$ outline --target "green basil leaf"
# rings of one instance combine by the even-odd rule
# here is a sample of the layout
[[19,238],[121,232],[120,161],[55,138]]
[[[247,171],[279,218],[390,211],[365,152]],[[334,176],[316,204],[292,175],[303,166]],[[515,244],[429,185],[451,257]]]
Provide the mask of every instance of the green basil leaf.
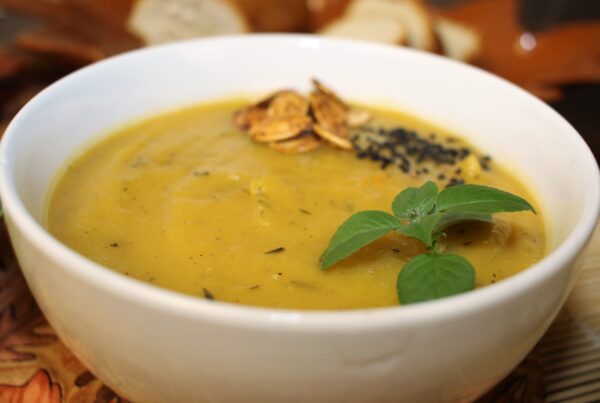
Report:
[[433,213],[399,227],[396,230],[404,235],[419,239],[427,245],[432,248],[435,237],[435,229],[443,215],[439,213]]
[[475,221],[492,222],[492,215],[489,213],[484,213],[464,212],[456,211],[454,212],[447,212],[441,214],[441,218],[434,229],[434,232],[442,231],[444,229],[450,226],[459,222],[468,221]]
[[444,212],[480,213],[489,214],[499,212],[512,212],[517,211],[530,210],[535,213],[534,209],[527,201],[520,197],[510,193],[497,189],[480,185],[465,184],[448,187],[439,194],[436,206],[437,211]]
[[398,297],[401,304],[408,304],[437,299],[469,291],[475,288],[475,271],[469,262],[461,256],[453,254],[446,254],[428,253],[416,257],[405,264],[398,277],[397,284]]
[[435,205],[438,194],[438,189],[436,183],[429,181],[418,188],[410,187],[405,189],[394,198],[392,205],[392,210],[397,217],[404,218],[412,220],[423,216],[431,211]]
[[398,228],[401,224],[400,220],[392,215],[381,211],[363,211],[353,215],[341,225],[333,236],[326,250],[321,258],[321,268],[324,270],[341,260],[347,257],[362,247],[376,240],[389,232]]

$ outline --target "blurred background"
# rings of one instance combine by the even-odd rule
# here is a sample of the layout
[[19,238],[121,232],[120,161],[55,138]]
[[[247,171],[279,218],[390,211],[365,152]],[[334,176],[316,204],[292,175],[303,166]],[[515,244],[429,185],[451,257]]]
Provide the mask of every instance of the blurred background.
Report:
[[[415,48],[475,65],[508,79],[548,103],[571,122],[585,138],[598,158],[600,154],[600,0],[4,0],[0,0],[0,134],[17,111],[33,96],[55,80],[85,65],[128,50],[177,40],[216,35],[261,32],[298,32],[359,39]],[[124,401],[96,379],[56,338],[29,294],[9,246],[5,230],[0,228],[0,402],[120,402]],[[599,402],[600,395],[600,253],[595,253],[589,266],[595,269],[583,273],[578,286],[560,316],[539,345],[509,377],[480,401],[489,402]]]

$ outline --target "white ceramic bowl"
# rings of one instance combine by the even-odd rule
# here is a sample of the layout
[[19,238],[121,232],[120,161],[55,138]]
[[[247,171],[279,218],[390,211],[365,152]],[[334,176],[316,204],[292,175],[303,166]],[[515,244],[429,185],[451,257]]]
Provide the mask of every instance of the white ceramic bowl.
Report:
[[[593,155],[574,129],[548,106],[509,83],[471,67],[412,50],[307,36],[218,37],[137,51],[93,65],[58,82],[33,99],[12,122],[2,141],[0,157],[0,190],[11,237],[28,284],[47,318],[63,341],[100,378],[122,395],[140,402],[251,402],[304,401],[309,402],[462,401],[476,398],[510,372],[542,336],[563,303],[576,276],[578,259],[595,225],[599,208],[599,174]],[[117,274],[72,251],[48,234],[42,224],[45,193],[54,174],[69,156],[92,139],[122,124],[181,106],[242,93],[260,94],[282,87],[307,88],[310,76],[317,76],[349,99],[393,105],[466,136],[477,146],[492,153],[496,160],[522,174],[522,180],[534,187],[549,225],[550,254],[535,266],[501,283],[455,297],[404,307],[342,312],[305,312],[255,308],[207,301],[174,293]]]

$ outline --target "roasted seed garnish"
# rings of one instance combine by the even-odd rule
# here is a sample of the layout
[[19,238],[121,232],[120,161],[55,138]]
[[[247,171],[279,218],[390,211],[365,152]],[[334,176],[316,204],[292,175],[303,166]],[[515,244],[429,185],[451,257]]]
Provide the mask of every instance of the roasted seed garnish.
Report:
[[306,98],[297,92],[289,91],[283,91],[275,96],[271,102],[267,110],[267,115],[276,117],[295,116],[306,116],[308,112],[309,104]]
[[294,137],[307,130],[311,124],[311,119],[307,116],[276,116],[272,117],[268,117],[254,125],[250,129],[249,133],[252,138],[259,142],[271,142],[289,139]]
[[313,126],[314,133],[320,137],[330,143],[340,148],[348,150],[352,148],[352,144],[350,141],[331,132],[317,124]]
[[321,143],[316,137],[310,134],[283,141],[269,143],[270,147],[282,153],[286,153],[290,154],[297,153],[302,153],[310,151],[315,149],[319,147]]
[[316,90],[332,98],[338,103],[342,105],[347,108],[346,104],[338,97],[336,93],[319,81],[317,79],[313,78],[311,81],[314,86]]
[[316,91],[310,94],[310,106],[317,123],[323,128],[341,137],[348,137],[348,128],[346,123],[347,109],[344,105],[337,101],[332,97],[320,91]]
[[248,132],[253,141],[268,143],[271,148],[283,153],[302,153],[318,148],[322,141],[345,150],[353,149],[349,138],[349,128],[360,127],[369,121],[370,116],[369,112],[350,108],[330,89],[317,80],[313,79],[314,90],[306,97],[297,92],[289,90],[278,91],[249,106],[238,111],[234,114],[232,120],[234,127]]
[[259,123],[267,117],[267,112],[265,108],[261,108],[253,104],[252,106],[242,109],[234,113],[232,120],[233,125],[237,128],[243,130],[247,130]]

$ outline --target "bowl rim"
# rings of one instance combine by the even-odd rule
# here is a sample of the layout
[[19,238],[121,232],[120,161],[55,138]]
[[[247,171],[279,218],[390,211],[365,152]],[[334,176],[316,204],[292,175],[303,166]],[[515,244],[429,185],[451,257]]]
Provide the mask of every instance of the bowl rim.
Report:
[[[385,329],[404,323],[422,323],[441,319],[450,319],[490,307],[516,295],[528,291],[569,264],[585,246],[595,228],[600,208],[600,175],[596,161],[589,147],[573,127],[548,105],[514,84],[478,68],[440,56],[412,49],[353,40],[328,38],[302,34],[246,34],[189,40],[130,51],[87,66],[62,78],[39,93],[22,108],[7,128],[0,144],[0,193],[5,214],[13,225],[19,228],[30,243],[58,263],[57,267],[80,280],[90,283],[121,298],[174,314],[194,319],[203,318],[224,324],[254,328],[268,327],[282,331],[326,332],[365,328],[372,329]],[[8,156],[11,152],[21,123],[29,118],[29,113],[39,101],[52,97],[55,90],[66,82],[93,72],[108,64],[141,58],[148,54],[179,48],[200,48],[228,42],[239,42],[248,46],[270,42],[285,43],[291,47],[297,47],[307,41],[321,48],[350,48],[357,52],[377,52],[391,57],[404,53],[405,57],[425,60],[439,65],[462,69],[471,75],[505,87],[550,119],[573,143],[587,166],[588,175],[585,179],[589,190],[581,217],[567,238],[540,261],[519,273],[492,285],[451,297],[411,305],[338,311],[332,310],[306,310],[259,307],[216,301],[211,301],[162,288],[117,273],[81,255],[54,238],[27,210],[17,190]]]

